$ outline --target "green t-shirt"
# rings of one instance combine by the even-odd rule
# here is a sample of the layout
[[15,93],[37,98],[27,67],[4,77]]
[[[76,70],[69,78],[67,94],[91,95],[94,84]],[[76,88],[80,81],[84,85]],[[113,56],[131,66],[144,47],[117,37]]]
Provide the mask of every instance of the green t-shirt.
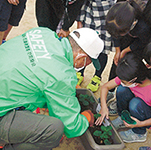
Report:
[[87,129],[89,125],[88,121],[84,116],[80,114],[80,106],[78,101],[76,97],[76,88],[77,80],[76,73],[73,67],[73,55],[71,46],[69,42],[68,38],[62,38],[60,42],[56,33],[47,28],[38,27],[30,30],[21,35],[9,40],[5,43],[0,46],[0,86],[1,84],[0,93],[0,116],[4,115],[9,111],[17,107],[24,106],[28,110],[33,111],[38,107],[42,107],[46,104],[49,110],[49,115],[57,118],[61,120],[65,126],[64,131],[68,138],[74,137],[82,135]]

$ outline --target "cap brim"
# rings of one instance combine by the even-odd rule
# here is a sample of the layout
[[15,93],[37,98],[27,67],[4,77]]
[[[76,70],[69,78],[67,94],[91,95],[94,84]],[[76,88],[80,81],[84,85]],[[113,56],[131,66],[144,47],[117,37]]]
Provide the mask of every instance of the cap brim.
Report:
[[100,70],[101,66],[100,67],[100,63],[98,59],[95,59],[91,58],[92,61],[94,66],[96,69],[96,70]]

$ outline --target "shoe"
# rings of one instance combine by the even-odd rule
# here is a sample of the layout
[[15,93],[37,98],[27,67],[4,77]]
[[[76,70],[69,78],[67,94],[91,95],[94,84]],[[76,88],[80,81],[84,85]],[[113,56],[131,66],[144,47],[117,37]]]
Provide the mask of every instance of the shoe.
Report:
[[117,101],[114,99],[115,100],[111,102],[108,106],[109,111],[109,115],[118,115],[117,105]]
[[107,97],[106,101],[107,105],[112,101],[114,101],[116,97],[115,96],[115,92],[111,92],[109,91],[107,95]]
[[77,85],[79,85],[79,87],[82,82],[84,78],[81,74],[81,72],[76,72],[77,77],[78,81]]
[[101,78],[95,75],[91,80],[87,87],[87,89],[91,90],[92,92],[96,92],[98,89],[101,82]]
[[130,130],[124,131],[119,132],[119,134],[124,142],[128,143],[139,142],[145,142],[146,141],[147,133],[147,132],[144,134],[137,134],[132,131],[132,129],[128,129]]
[[141,147],[140,146],[139,150],[151,150],[151,147],[145,146]]
[[111,121],[116,130],[120,129],[121,128],[125,128],[126,127],[120,116],[119,115],[116,119]]
[[[109,91],[107,95],[106,102],[107,106],[111,101],[114,101],[116,97],[115,96],[115,92],[111,92]],[[100,98],[98,98],[98,102],[100,102]]]

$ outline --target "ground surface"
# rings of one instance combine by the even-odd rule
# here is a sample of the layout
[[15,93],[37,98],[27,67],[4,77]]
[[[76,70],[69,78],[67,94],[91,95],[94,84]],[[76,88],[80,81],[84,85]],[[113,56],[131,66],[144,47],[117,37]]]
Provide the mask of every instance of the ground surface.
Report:
[[[19,26],[18,27],[14,27],[13,29],[10,33],[7,39],[8,40],[16,36],[21,34],[30,29],[37,26],[35,15],[35,0],[28,0],[27,5],[24,16],[23,17],[21,21]],[[84,150],[84,148],[81,143],[79,138],[67,139],[65,136],[59,147],[52,149],[55,150]],[[147,141],[143,143],[137,143],[125,144],[126,148],[125,146],[124,150],[139,150],[137,149],[141,146],[151,146],[151,131],[148,131]],[[82,87],[85,88],[91,79],[93,75],[95,70],[94,69],[93,65],[89,65],[86,69],[85,71],[85,75],[83,83],[82,82]],[[102,81],[101,85],[103,85],[106,81],[107,83],[109,71],[111,66],[112,58],[113,60],[114,53],[111,53],[109,56],[108,63],[103,73],[102,77]],[[98,92],[94,93],[94,95],[98,98],[100,93],[98,89]],[[71,30],[76,27],[76,24],[74,24],[74,25],[71,29]],[[113,119],[112,117],[111,119]]]

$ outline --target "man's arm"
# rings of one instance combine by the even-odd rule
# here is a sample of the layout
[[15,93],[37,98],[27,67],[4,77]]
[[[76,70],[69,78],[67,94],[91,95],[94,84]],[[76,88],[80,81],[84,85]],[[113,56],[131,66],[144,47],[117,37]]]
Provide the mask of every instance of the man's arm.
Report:
[[[48,83],[49,86],[45,88],[44,93],[45,96],[47,100],[47,104],[49,111],[49,115],[55,117],[59,119],[63,122],[65,135],[69,138],[80,136],[86,131],[89,125],[89,123],[87,119],[84,115],[80,114],[81,109],[80,105],[76,96],[76,89],[75,89],[77,82],[76,75],[74,79],[71,77],[69,77],[73,75],[69,73],[71,75],[67,78],[60,81],[56,81],[55,83]],[[61,76],[64,76],[64,74],[61,74]]]

